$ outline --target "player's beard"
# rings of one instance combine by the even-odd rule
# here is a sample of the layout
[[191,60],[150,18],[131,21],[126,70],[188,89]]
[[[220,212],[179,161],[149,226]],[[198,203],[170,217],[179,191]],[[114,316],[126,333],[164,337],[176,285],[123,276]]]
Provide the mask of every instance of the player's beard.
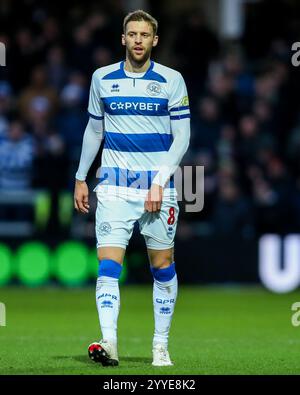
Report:
[[128,49],[128,57],[130,61],[138,66],[141,66],[147,62],[151,55],[152,47],[147,48],[149,49],[144,48],[144,53],[142,57],[141,56],[137,56],[135,55],[133,47],[132,49]]

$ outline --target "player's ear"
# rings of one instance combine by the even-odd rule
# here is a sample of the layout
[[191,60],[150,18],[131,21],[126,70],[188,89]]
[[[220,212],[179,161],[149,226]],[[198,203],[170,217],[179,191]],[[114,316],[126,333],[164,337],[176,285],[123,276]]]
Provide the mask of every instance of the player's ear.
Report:
[[121,39],[122,45],[125,46],[126,45],[125,38],[125,34],[122,34]]
[[154,35],[153,44],[152,46],[154,47],[157,46],[159,37],[156,35],[155,37]]

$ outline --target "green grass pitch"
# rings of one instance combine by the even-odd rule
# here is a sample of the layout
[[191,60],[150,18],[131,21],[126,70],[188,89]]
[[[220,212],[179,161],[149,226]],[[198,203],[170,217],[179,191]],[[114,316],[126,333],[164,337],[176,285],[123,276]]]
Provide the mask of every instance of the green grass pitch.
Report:
[[87,375],[108,374],[141,374],[145,375],[160,374],[195,374],[199,375],[216,374],[300,374],[300,328],[291,325],[292,304],[300,299],[300,294],[296,292],[284,295],[276,295],[258,287],[180,287],[176,309],[171,329],[169,349],[171,357],[176,364],[172,367],[152,367],[151,343],[153,330],[152,287],[122,285],[121,290],[121,310],[119,318],[119,351],[120,363],[118,367],[104,367],[89,360],[87,354],[87,348],[90,343],[99,339],[100,335],[93,287],[78,289],[47,288],[29,289],[18,287],[0,288],[0,301],[6,304],[6,327],[0,327],[0,374],[82,374]]

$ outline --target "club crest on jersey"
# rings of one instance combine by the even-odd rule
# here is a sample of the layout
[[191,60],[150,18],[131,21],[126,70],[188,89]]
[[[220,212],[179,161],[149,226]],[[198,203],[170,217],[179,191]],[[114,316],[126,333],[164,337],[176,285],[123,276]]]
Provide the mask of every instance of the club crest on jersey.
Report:
[[146,90],[148,94],[152,96],[156,96],[160,94],[161,92],[161,85],[159,83],[155,82],[152,82],[148,84]]
[[119,92],[119,86],[120,88],[119,84],[113,84],[111,87],[111,92]]

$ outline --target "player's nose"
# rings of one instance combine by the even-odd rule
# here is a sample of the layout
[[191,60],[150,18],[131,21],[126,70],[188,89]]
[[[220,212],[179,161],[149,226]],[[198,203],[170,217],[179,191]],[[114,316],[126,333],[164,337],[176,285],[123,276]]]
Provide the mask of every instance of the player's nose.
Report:
[[142,42],[142,38],[141,34],[137,34],[135,38],[135,42],[136,44],[140,44]]

